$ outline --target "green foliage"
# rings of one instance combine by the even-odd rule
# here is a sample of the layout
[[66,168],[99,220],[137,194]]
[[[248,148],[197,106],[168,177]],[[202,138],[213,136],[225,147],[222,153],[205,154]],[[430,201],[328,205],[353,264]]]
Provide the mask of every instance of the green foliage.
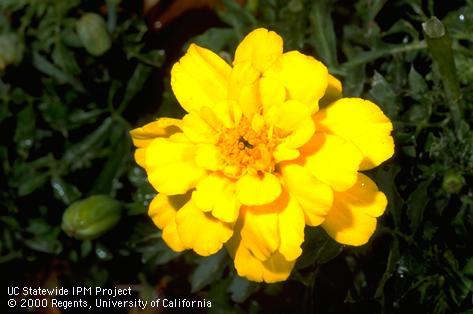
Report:
[[[458,5],[440,5],[438,1],[402,0],[313,1],[307,0],[252,0],[241,6],[230,0],[223,0],[224,8],[214,9],[222,23],[189,40],[216,51],[230,62],[236,45],[252,29],[262,26],[277,31],[285,39],[285,50],[298,49],[323,61],[343,83],[345,96],[367,98],[378,104],[394,123],[395,156],[380,167],[368,172],[388,198],[388,209],[378,222],[377,231],[368,244],[358,248],[344,247],[336,243],[320,228],[306,228],[303,252],[288,283],[271,285],[252,283],[238,276],[224,250],[208,258],[197,258],[193,253],[175,253],[168,248],[146,213],[148,204],[155,194],[144,173],[132,160],[133,149],[128,132],[133,126],[160,116],[183,116],[169,85],[169,72],[164,51],[155,49],[143,18],[122,6],[126,1],[108,0],[104,11],[96,1],[4,0],[0,2],[0,169],[2,176],[0,183],[0,266],[9,272],[19,261],[51,270],[47,278],[57,278],[52,261],[62,261],[71,270],[64,275],[78,285],[103,285],[126,281],[140,282],[140,295],[153,295],[156,287],[172,286],[182,295],[196,293],[212,300],[214,313],[261,313],[273,303],[304,304],[304,308],[323,313],[396,313],[408,310],[421,313],[469,313],[472,307],[473,279],[472,235],[473,225],[473,88],[473,1],[458,1]],[[71,238],[61,230],[61,219],[66,208],[100,193],[118,202],[123,216],[117,226],[95,239],[81,240]],[[144,100],[155,86],[147,86],[156,70],[166,73],[161,82],[164,88],[152,112],[145,112]],[[96,33],[81,30],[84,14],[91,14],[100,31]],[[433,33],[421,25],[437,15],[436,26],[447,32]],[[93,46],[87,40],[102,36],[101,46]],[[176,56],[166,56],[175,61],[184,50]],[[124,264],[134,266],[124,270]]]

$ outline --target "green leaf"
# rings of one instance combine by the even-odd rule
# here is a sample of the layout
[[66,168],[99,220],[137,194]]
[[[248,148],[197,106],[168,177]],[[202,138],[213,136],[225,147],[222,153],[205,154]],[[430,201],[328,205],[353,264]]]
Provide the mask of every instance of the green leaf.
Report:
[[93,245],[91,240],[86,240],[82,241],[80,249],[81,255],[82,258],[87,257],[92,250],[93,249]]
[[89,193],[90,195],[97,194],[109,194],[114,195],[114,191],[119,187],[118,180],[124,171],[123,166],[126,161],[129,160],[130,155],[130,144],[128,136],[123,126],[120,124],[111,129],[111,136],[118,136],[118,141],[110,146],[109,156],[104,166]]
[[94,109],[86,111],[79,109],[78,109],[67,115],[67,125],[69,129],[73,129],[82,126],[86,124],[91,124],[96,122],[97,121],[99,116],[104,113],[104,109]]
[[295,269],[300,269],[316,264],[323,264],[329,261],[337,256],[342,250],[342,246],[331,238],[322,228],[305,227],[305,240],[302,246],[303,253],[297,260],[295,267]]
[[62,246],[61,242],[57,239],[60,232],[60,228],[50,225],[45,219],[41,218],[31,219],[26,231],[32,235],[32,238],[24,240],[24,244],[34,250],[41,252],[52,254],[59,254],[62,250]]
[[67,111],[67,107],[57,99],[53,97],[49,96],[44,96],[42,101],[39,106],[38,106],[40,110],[45,121],[50,125],[52,129],[59,131],[63,134],[67,134],[67,118],[68,116]]
[[57,67],[45,58],[35,51],[33,54],[33,65],[40,71],[56,80],[59,84],[70,83],[76,90],[81,92],[85,92],[85,89],[81,82],[63,71]]
[[18,113],[17,119],[17,123],[15,131],[14,139],[17,146],[17,151],[24,159],[28,156],[29,152],[32,147],[34,142],[35,132],[35,116],[33,106],[34,105],[30,104],[23,109]]
[[139,62],[127,84],[123,98],[123,99],[117,111],[120,113],[127,107],[135,95],[143,89],[143,86],[146,82],[152,71],[152,69],[150,66],[140,63]]
[[52,55],[53,60],[56,65],[67,73],[72,76],[76,76],[80,74],[81,70],[75,59],[74,55],[62,42],[58,42],[55,46]]
[[331,15],[331,1],[323,0],[319,1],[314,1],[309,18],[311,25],[312,31],[310,32],[311,36],[312,45],[324,63],[331,67],[336,66],[337,64],[336,38]]
[[372,82],[371,88],[369,92],[369,96],[375,103],[381,107],[388,117],[392,118],[396,118],[400,111],[400,101],[396,93],[391,86],[381,74],[377,72],[375,72]]
[[378,184],[379,190],[384,192],[388,200],[388,206],[387,208],[393,218],[394,224],[397,230],[402,227],[402,223],[403,207],[404,201],[398,191],[395,179],[400,171],[400,165],[393,165],[391,166],[377,169],[374,175],[375,182]]
[[26,196],[44,185],[51,175],[51,169],[55,167],[55,160],[50,154],[30,162],[15,161],[13,168],[12,174],[9,178],[9,182],[10,186],[17,188],[19,196]]
[[191,286],[191,292],[194,293],[199,290],[221,277],[225,264],[227,254],[225,249],[223,249],[218,252],[208,257],[200,259],[199,263],[197,267],[192,274],[190,278]]
[[218,52],[231,47],[236,46],[238,38],[236,37],[235,33],[232,29],[226,28],[211,28],[204,33],[200,35],[195,37],[193,41],[194,42],[199,45],[207,48],[215,52]]
[[231,298],[234,302],[241,303],[245,301],[248,297],[256,291],[260,287],[257,283],[250,281],[237,275],[235,275],[232,280],[229,286],[227,291],[231,293]]
[[54,195],[57,199],[62,201],[64,204],[68,205],[77,200],[81,197],[80,191],[73,185],[64,181],[61,177],[57,176],[53,176],[51,179],[51,185],[54,191]]
[[98,128],[87,136],[81,141],[73,145],[67,149],[64,155],[63,160],[66,166],[71,167],[74,169],[80,168],[84,166],[87,161],[96,157],[97,152],[107,138],[109,134],[108,133],[112,125],[112,117],[107,117]]
[[432,179],[428,179],[418,184],[416,189],[412,193],[409,197],[407,204],[408,209],[407,214],[410,221],[410,227],[413,235],[415,234],[419,226],[423,219],[425,208],[429,200],[428,189],[431,183]]
[[410,91],[411,94],[414,99],[419,100],[423,98],[428,90],[428,86],[423,77],[415,70],[414,66],[411,66],[411,67],[408,78],[409,85]]
[[217,11],[221,20],[232,27],[238,38],[242,39],[247,33],[257,25],[257,21],[250,12],[246,10],[238,3],[234,1],[230,0],[222,0],[226,10],[221,10]]
[[473,257],[470,257],[467,262],[464,268],[463,269],[463,273],[468,276],[473,276]]

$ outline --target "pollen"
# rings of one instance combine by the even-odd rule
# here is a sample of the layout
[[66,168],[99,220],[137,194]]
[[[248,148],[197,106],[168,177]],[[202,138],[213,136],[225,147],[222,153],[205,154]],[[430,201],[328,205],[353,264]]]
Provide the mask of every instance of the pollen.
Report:
[[274,172],[276,168],[276,163],[273,156],[273,151],[280,142],[280,137],[276,135],[274,131],[265,125],[255,131],[247,118],[243,118],[235,128],[222,130],[217,145],[221,152],[223,158],[226,164],[223,171],[225,175],[233,178],[237,178],[246,173],[259,174],[263,172]]

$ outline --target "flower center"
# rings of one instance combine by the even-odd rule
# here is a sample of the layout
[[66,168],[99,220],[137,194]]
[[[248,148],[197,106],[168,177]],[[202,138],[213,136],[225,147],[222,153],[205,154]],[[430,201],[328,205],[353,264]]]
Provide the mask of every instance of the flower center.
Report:
[[217,145],[220,149],[225,165],[224,170],[224,174],[230,177],[236,178],[246,173],[259,174],[262,172],[273,172],[275,169],[275,161],[273,155],[273,151],[280,142],[279,137],[274,135],[274,130],[265,125],[257,132],[252,127],[247,118],[242,118],[238,126],[232,129],[224,129],[221,133]]

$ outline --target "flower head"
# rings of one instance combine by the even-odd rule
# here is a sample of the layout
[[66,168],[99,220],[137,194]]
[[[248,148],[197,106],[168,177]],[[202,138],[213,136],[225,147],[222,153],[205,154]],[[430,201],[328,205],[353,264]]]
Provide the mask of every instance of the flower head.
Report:
[[[190,249],[203,256],[214,254],[224,246],[233,258],[238,274],[251,280],[271,282],[286,280],[301,252],[305,225],[322,227],[338,242],[351,245],[361,245],[367,242],[376,228],[376,217],[382,214],[387,204],[386,198],[373,181],[358,171],[374,168],[393,155],[392,124],[377,106],[369,101],[357,98],[341,98],[341,85],[320,61],[295,51],[283,53],[283,40],[278,34],[264,29],[256,29],[245,37],[237,48],[232,66],[211,51],[193,44],[171,71],[171,83],[175,96],[187,113],[182,119],[162,118],[130,132],[137,148],[134,159],[146,170],[149,181],[159,193],[150,204],[149,214],[157,226],[163,230],[162,238],[175,251]],[[319,102],[333,102],[319,111]]]

